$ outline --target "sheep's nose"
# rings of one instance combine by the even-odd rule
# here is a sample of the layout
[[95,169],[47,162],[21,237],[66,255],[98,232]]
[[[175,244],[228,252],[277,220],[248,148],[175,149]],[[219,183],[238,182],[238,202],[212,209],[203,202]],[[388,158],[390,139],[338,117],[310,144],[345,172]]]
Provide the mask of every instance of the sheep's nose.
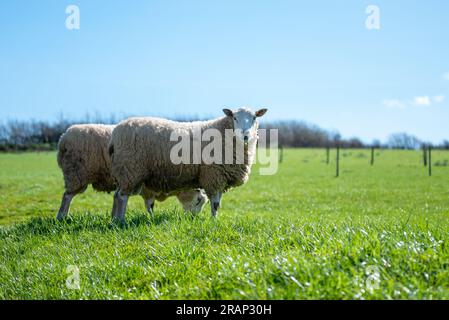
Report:
[[244,138],[244,142],[248,142],[249,139],[248,136],[245,135]]

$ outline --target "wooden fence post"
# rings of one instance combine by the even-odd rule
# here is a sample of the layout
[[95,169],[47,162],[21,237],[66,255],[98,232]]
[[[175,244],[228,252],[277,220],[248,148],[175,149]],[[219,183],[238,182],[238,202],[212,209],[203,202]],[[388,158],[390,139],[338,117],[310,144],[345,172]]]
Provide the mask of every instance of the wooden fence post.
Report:
[[326,164],[329,164],[330,162],[330,148],[328,145],[326,148]]
[[424,143],[422,147],[423,151],[423,158],[424,166],[427,166],[427,149],[425,144]]
[[371,147],[371,166],[375,165],[374,164],[374,158],[375,154],[374,156],[375,148],[373,147]]
[[337,148],[336,161],[336,177],[339,177],[339,172],[340,172],[339,168],[340,156],[340,148],[339,144],[337,144]]
[[282,163],[283,161],[283,147],[281,144],[278,149],[279,149],[279,163]]
[[428,147],[428,164],[429,172],[429,176],[432,176],[432,157],[431,159],[432,153],[432,147],[430,144]]

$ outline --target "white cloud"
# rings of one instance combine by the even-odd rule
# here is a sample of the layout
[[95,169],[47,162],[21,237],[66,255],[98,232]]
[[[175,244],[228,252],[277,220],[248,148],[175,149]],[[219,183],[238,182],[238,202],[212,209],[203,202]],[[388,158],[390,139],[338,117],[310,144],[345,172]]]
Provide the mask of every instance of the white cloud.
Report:
[[382,103],[385,107],[395,109],[405,109],[406,107],[405,103],[399,100],[395,99],[392,99],[388,100],[384,100]]
[[386,107],[392,109],[399,109],[404,110],[411,106],[424,107],[429,107],[434,103],[439,104],[445,101],[445,95],[441,94],[431,97],[427,95],[423,96],[415,96],[412,100],[390,99],[382,100],[382,104]]
[[435,97],[434,95],[433,101],[436,103],[441,103],[445,100],[445,96],[443,95],[436,95]]
[[445,72],[447,73],[443,74],[443,78],[444,80],[448,80],[449,82],[449,72]]
[[419,106],[430,106],[431,104],[431,98],[430,100],[429,96],[416,96],[418,97],[414,97],[413,102],[414,105]]

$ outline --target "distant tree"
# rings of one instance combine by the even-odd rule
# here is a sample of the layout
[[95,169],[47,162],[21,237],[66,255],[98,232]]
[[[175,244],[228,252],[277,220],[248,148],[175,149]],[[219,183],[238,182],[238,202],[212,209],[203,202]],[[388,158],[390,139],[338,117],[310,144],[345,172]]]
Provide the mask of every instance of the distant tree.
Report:
[[376,139],[372,141],[371,146],[375,148],[381,148],[382,146],[382,144],[380,140]]
[[444,149],[449,150],[449,140],[444,140],[441,145],[441,148]]
[[348,140],[343,140],[341,144],[342,147],[345,148],[362,148],[364,147],[364,143],[359,139],[354,137],[355,138],[351,138]]
[[7,142],[8,138],[8,133],[6,129],[6,127],[2,122],[0,125],[0,144],[3,144]]
[[[326,147],[329,143],[329,135],[327,131],[322,129],[317,126],[305,122],[295,121],[280,121],[267,124],[265,123],[260,126],[260,128],[269,130],[270,129],[278,129],[279,145],[290,147]],[[269,137],[267,137],[267,144],[269,144]]]
[[337,144],[341,139],[341,134],[339,132],[335,131],[332,131],[328,133],[329,139],[331,141],[335,144]]
[[[65,132],[70,125],[77,123],[97,123],[114,124],[124,118],[130,117],[127,115],[122,115],[117,118],[113,115],[104,118],[100,113],[91,114],[87,113],[80,119],[67,120],[61,113],[56,121],[52,122],[31,120],[27,121],[12,120],[5,122],[0,122],[0,151],[21,150],[48,150],[55,149],[60,136]],[[338,145],[343,148],[362,148],[367,147],[361,140],[355,137],[348,139],[343,138],[339,132],[326,130],[315,125],[302,121],[278,121],[268,123],[262,122],[260,128],[266,129],[278,129],[279,146],[296,148],[299,147],[330,148],[334,148]],[[420,147],[421,143],[419,139],[405,133],[397,133],[389,137],[387,146],[392,148],[409,149],[416,149]],[[188,117],[178,117],[173,120],[184,121],[188,121],[203,120],[197,116],[190,116]],[[259,143],[266,142],[267,146],[270,142],[270,136],[265,137],[261,136]],[[449,141],[444,141],[438,148],[449,149]],[[383,146],[379,140],[374,140],[371,146],[378,147]]]
[[388,140],[388,145],[390,148],[397,149],[419,149],[422,143],[419,139],[414,136],[404,133],[391,134]]

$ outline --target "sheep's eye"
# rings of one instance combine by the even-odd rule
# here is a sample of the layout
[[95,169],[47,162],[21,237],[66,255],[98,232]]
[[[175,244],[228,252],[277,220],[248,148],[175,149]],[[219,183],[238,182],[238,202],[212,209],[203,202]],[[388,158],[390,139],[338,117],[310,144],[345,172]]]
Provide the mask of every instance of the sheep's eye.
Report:
[[237,121],[236,117],[233,117],[234,120]]
[[256,117],[253,117],[253,120],[256,120]]

